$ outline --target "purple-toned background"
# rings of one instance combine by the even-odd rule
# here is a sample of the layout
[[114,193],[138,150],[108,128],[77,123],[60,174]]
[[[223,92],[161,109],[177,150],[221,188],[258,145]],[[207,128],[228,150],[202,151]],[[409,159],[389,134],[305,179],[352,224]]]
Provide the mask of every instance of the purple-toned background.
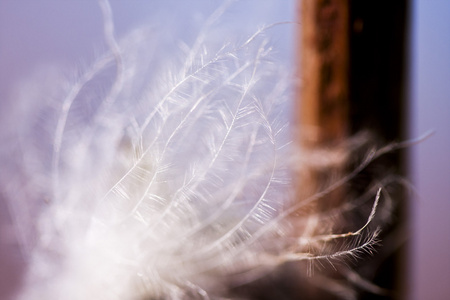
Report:
[[412,51],[411,102],[412,106],[411,115],[411,135],[416,137],[431,129],[436,131],[435,135],[421,144],[412,148],[411,163],[414,183],[418,190],[419,196],[412,204],[412,221],[414,237],[412,241],[411,273],[410,290],[412,291],[410,299],[450,299],[450,220],[449,216],[450,208],[450,57],[450,1],[442,0],[414,0],[413,4],[412,25]]
[[[413,231],[412,254],[410,262],[410,299],[448,299],[450,295],[450,216],[450,135],[449,131],[450,125],[450,0],[413,0],[411,32],[411,94],[410,129],[411,137],[416,137],[431,129],[436,130],[436,134],[426,141],[411,149],[411,162],[412,178],[420,196],[413,201],[411,210]],[[105,48],[102,36],[102,17],[96,1],[22,0],[0,0],[0,138],[4,137],[13,122],[8,114],[15,100],[15,87],[29,74],[45,64],[75,66],[88,63]],[[199,11],[207,15],[215,5],[216,1],[112,1],[118,37],[141,23],[181,22],[187,16],[197,18],[191,11]],[[233,25],[238,33],[243,28],[281,21],[294,20],[294,0],[276,0],[256,1],[240,1],[229,9],[224,21]],[[7,298],[7,292],[13,290],[21,269],[17,263],[19,255],[16,251],[14,236],[10,235],[8,213],[0,190],[0,299]],[[292,38],[292,27],[278,28],[274,36],[281,41]],[[290,60],[292,52],[282,46],[280,53]],[[6,143],[7,139],[1,139],[0,143]],[[293,45],[286,42],[279,45]]]

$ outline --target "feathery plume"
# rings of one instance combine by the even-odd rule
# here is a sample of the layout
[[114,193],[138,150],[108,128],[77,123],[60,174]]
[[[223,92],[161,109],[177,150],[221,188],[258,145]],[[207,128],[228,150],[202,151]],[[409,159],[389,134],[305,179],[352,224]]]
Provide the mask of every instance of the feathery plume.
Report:
[[[217,9],[204,23],[195,40],[184,44],[169,35],[160,35],[147,27],[139,27],[117,41],[115,34],[111,8],[107,0],[98,0],[104,16],[104,36],[109,50],[90,65],[70,76],[54,69],[49,70],[28,82],[20,98],[18,133],[18,141],[5,150],[12,158],[1,172],[3,192],[15,225],[15,232],[20,239],[27,270],[18,299],[205,299],[234,296],[228,290],[257,280],[290,261],[314,262],[321,268],[354,259],[374,251],[380,231],[378,227],[371,228],[383,191],[377,186],[369,195],[331,211],[299,214],[301,210],[350,180],[376,158],[393,147],[374,150],[349,174],[307,199],[296,200],[293,178],[299,167],[298,150],[291,139],[290,106],[291,70],[277,61],[267,35],[273,25],[262,27],[241,41],[219,39],[216,24],[231,1]],[[350,211],[371,199],[375,199],[363,225],[349,233],[333,233],[336,224],[330,224],[330,216]],[[354,298],[354,292],[335,282],[334,292],[348,299]],[[358,278],[350,269],[345,269],[349,278]],[[293,217],[299,222],[293,226]]]

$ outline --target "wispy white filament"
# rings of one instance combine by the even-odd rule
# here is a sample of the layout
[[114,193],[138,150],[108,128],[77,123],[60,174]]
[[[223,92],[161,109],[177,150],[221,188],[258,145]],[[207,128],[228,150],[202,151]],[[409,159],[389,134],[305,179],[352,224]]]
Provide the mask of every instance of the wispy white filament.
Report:
[[[298,167],[298,150],[292,141],[290,120],[291,106],[292,71],[277,60],[267,35],[274,25],[263,27],[244,37],[218,38],[214,29],[230,2],[221,7],[205,21],[195,40],[182,42],[168,35],[160,36],[147,27],[140,27],[116,41],[111,8],[107,1],[99,0],[104,16],[104,34],[109,50],[90,65],[72,76],[54,75],[47,86],[42,78],[35,78],[23,89],[30,91],[31,84],[38,87],[31,93],[24,92],[20,102],[33,105],[36,110],[21,111],[20,143],[12,150],[21,153],[14,168],[18,174],[8,179],[5,171],[1,174],[11,213],[15,217],[16,232],[22,239],[27,271],[18,299],[204,299],[226,296],[230,276],[240,275],[242,284],[264,275],[288,261],[329,261],[332,267],[335,261],[372,252],[379,233],[378,229],[369,230],[379,203],[381,191],[371,193],[374,203],[367,215],[367,222],[349,233],[334,233],[321,227],[324,216],[320,212],[297,216],[298,211],[324,197],[356,175],[374,159],[392,148],[375,151],[352,172],[307,199],[297,199],[293,179]],[[293,217],[313,227],[303,232],[291,223]],[[341,246],[335,247],[327,243],[347,239]]]

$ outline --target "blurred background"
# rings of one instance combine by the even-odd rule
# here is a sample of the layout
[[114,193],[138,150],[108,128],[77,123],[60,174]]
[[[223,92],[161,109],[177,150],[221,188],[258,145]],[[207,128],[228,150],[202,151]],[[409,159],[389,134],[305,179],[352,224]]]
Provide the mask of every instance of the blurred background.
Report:
[[427,140],[411,149],[410,164],[413,182],[418,191],[418,197],[411,202],[412,240],[412,255],[410,259],[410,299],[450,299],[450,256],[450,219],[447,215],[450,209],[450,135],[450,1],[442,0],[413,0],[412,4],[411,33],[411,70],[410,93],[411,108],[410,115],[410,137],[416,137],[429,130],[435,130],[435,134]]
[[[416,197],[410,201],[410,211],[412,232],[411,253],[407,272],[409,299],[446,299],[450,297],[450,191],[450,0],[412,0],[410,15],[409,111],[409,137],[416,138],[430,130],[435,130],[435,134],[425,141],[411,148],[409,154],[411,179],[417,190]],[[0,143],[7,143],[8,124],[14,124],[9,112],[15,104],[16,88],[21,81],[44,65],[62,65],[70,68],[87,64],[105,49],[102,37],[102,17],[96,1],[27,1],[0,0],[0,127]],[[117,35],[121,36],[141,23],[173,22],[179,20],[187,10],[196,10],[203,13],[209,13],[215,5],[212,1],[171,1],[126,1],[112,1]],[[227,12],[224,22],[230,17],[236,29],[247,28],[257,29],[259,25],[296,20],[295,0],[241,1]],[[13,241],[8,227],[11,222],[0,194],[0,273],[0,297],[14,287],[14,280],[22,270],[14,261],[13,248],[8,241]],[[293,26],[276,28],[274,43],[278,44],[280,54],[288,60],[293,60]],[[174,15],[178,17],[167,19],[166,15]],[[157,15],[154,10],[155,6],[160,7]]]

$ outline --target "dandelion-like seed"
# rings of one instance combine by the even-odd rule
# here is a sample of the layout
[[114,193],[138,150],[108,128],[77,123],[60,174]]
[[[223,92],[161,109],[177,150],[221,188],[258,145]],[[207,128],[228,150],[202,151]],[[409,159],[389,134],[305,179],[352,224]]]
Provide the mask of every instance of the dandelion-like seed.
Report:
[[[111,9],[106,0],[99,0],[104,17],[104,34],[109,50],[73,76],[63,76],[58,72],[30,81],[20,101],[31,107],[20,111],[21,117],[28,120],[24,128],[18,128],[22,139],[10,150],[21,154],[13,168],[18,172],[9,178],[2,172],[3,186],[28,267],[17,299],[207,299],[240,297],[239,288],[263,278],[288,262],[311,262],[310,268],[327,269],[374,252],[379,233],[378,224],[371,228],[383,193],[382,182],[358,200],[326,212],[303,210],[355,176],[377,157],[401,145],[394,145],[373,151],[352,171],[306,199],[297,199],[294,183],[295,176],[305,159],[291,138],[290,107],[291,72],[276,60],[267,33],[274,25],[263,27],[239,42],[218,39],[215,25],[229,4],[223,5],[208,18],[193,43],[185,45],[167,35],[160,36],[148,27],[141,27],[116,40]],[[331,217],[356,210],[360,203],[372,203],[365,220],[349,233],[334,232],[341,224],[329,224],[340,218]],[[336,281],[326,287],[347,300],[356,296],[349,286]],[[346,267],[340,271],[351,282],[375,288]],[[297,272],[317,276],[306,266]],[[329,282],[324,273],[318,280]]]

